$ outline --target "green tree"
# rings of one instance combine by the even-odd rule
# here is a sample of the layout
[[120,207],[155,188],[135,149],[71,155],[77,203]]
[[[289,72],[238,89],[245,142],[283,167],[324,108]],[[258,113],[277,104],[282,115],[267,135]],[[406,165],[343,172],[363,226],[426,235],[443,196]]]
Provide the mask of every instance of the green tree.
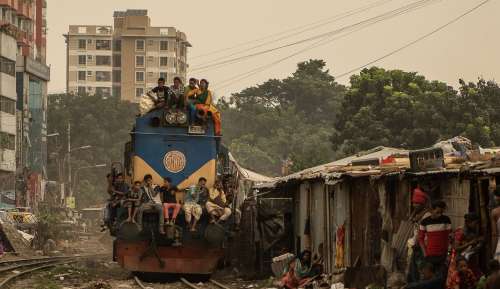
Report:
[[278,175],[281,171],[282,162],[286,159],[292,159],[294,171],[332,160],[334,153],[328,141],[329,137],[333,132],[333,122],[336,118],[345,88],[337,83],[325,67],[325,62],[321,60],[311,60],[297,64],[297,69],[291,76],[282,80],[271,79],[259,85],[245,89],[238,93],[234,94],[228,99],[221,99],[218,104],[222,112],[224,141],[235,156],[242,165],[259,172],[271,175]]
[[[49,95],[48,116],[48,133],[58,132],[60,136],[51,139],[48,147],[49,163],[49,178],[55,180],[59,179],[57,160],[62,164],[66,154],[68,137],[67,132],[68,123],[71,123],[71,147],[75,148],[91,144],[92,149],[84,150],[78,150],[71,154],[71,163],[74,178],[79,167],[90,166],[103,163],[108,164],[107,168],[86,169],[78,171],[78,178],[75,182],[75,195],[77,206],[82,207],[101,203],[107,196],[105,190],[105,174],[111,162],[116,161],[122,161],[124,144],[129,140],[129,134],[137,113],[137,105],[127,102],[123,102],[116,98],[96,96],[78,96],[62,94],[58,95]],[[63,171],[67,173],[67,168]]]
[[419,148],[431,145],[439,139],[452,137],[456,132],[453,123],[458,119],[457,110],[457,93],[452,87],[440,82],[427,80],[417,73],[398,70],[387,71],[376,67],[364,70],[358,75],[353,75],[350,80],[350,86],[343,100],[339,116],[335,122],[336,131],[331,139],[334,148],[341,156],[372,148],[380,145],[396,147]]

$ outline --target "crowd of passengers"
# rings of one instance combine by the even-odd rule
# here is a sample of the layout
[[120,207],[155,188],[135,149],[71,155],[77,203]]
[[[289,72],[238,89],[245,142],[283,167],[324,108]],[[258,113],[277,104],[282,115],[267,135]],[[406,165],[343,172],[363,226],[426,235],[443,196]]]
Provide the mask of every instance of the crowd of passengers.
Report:
[[214,123],[215,133],[217,135],[221,135],[221,119],[220,114],[216,107],[213,104],[212,92],[208,88],[210,83],[205,79],[199,80],[195,78],[190,78],[187,86],[184,86],[181,77],[175,77],[173,85],[169,86],[165,86],[165,78],[158,78],[158,85],[143,96],[154,103],[152,108],[163,108],[167,110],[183,110],[188,112],[189,116],[189,123],[192,125],[198,114],[199,117],[205,118],[210,115]]
[[[149,173],[144,176],[143,181],[135,181],[131,187],[125,182],[123,174],[119,172],[114,179],[111,174],[107,174],[108,188],[108,192],[110,199],[107,208],[108,213],[105,222],[110,227],[119,226],[118,222],[117,213],[120,207],[127,209],[127,219],[123,221],[137,224],[142,231],[142,220],[144,211],[156,211],[159,217],[159,230],[160,234],[165,234],[164,225],[179,225],[177,219],[179,214],[183,209],[185,217],[185,226],[192,232],[197,231],[197,225],[203,214],[208,215],[210,223],[224,224],[232,214],[232,203],[227,198],[222,185],[222,181],[216,181],[213,188],[208,189],[206,185],[208,181],[203,177],[199,178],[197,184],[181,191],[177,187],[172,185],[172,180],[167,177],[163,178],[163,185],[154,185],[152,176]],[[235,224],[238,225],[240,214],[239,210],[235,210]]]

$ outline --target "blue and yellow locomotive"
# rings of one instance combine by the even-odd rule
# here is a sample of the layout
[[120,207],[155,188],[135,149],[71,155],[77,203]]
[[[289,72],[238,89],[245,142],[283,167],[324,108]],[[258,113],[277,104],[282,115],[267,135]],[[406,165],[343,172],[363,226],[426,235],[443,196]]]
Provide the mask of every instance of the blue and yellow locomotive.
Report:
[[[124,174],[128,182],[141,181],[146,174],[152,175],[154,184],[162,184],[164,177],[169,177],[174,185],[183,190],[197,183],[200,177],[206,178],[208,188],[212,187],[227,158],[227,154],[219,153],[220,136],[215,136],[213,122],[209,119],[195,125],[188,125],[188,115],[185,111],[157,108],[137,118],[131,134],[131,140],[125,148]],[[183,274],[199,274],[210,275],[216,268],[218,263],[224,255],[223,243],[226,238],[227,227],[216,224],[208,224],[206,213],[202,216],[196,233],[190,232],[184,224],[182,212],[177,220],[177,225],[165,225],[165,235],[158,232],[158,213],[145,211],[141,227],[122,221],[126,213],[123,209],[118,215],[114,235],[113,257],[123,268],[135,272],[153,272]],[[182,246],[174,246],[180,238]]]

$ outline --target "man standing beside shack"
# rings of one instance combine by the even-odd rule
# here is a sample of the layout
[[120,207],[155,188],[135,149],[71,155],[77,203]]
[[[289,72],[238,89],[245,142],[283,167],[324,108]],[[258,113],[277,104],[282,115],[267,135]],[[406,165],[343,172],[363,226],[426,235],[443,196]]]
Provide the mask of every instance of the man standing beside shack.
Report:
[[451,226],[451,221],[449,217],[443,214],[446,208],[446,203],[440,200],[432,202],[431,211],[431,216],[424,218],[420,224],[419,233],[419,244],[423,251],[426,261],[434,265],[436,272],[444,275],[447,255],[450,242]]
[[411,283],[416,282],[420,280],[420,276],[419,267],[423,263],[424,259],[423,251],[418,242],[418,238],[420,222],[424,219],[430,216],[429,203],[429,197],[427,193],[423,191],[419,185],[413,190],[412,199],[412,205],[413,209],[410,217],[410,221],[414,224],[414,234],[408,241],[410,251],[409,256],[411,256],[408,270],[407,281]]

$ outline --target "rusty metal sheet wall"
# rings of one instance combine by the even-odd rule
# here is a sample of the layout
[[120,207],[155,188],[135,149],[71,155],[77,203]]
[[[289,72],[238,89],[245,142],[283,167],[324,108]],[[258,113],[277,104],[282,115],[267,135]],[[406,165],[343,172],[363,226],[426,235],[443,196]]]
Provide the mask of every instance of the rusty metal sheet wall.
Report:
[[449,216],[452,222],[452,228],[455,229],[464,226],[464,214],[468,212],[469,207],[470,189],[470,180],[460,180],[457,178],[450,178],[452,179],[443,180],[440,185],[440,189],[442,193],[443,200],[447,203],[447,209],[445,214]]
[[[333,227],[332,234],[332,239],[335,240],[335,235],[337,230],[341,225],[345,225],[345,235],[344,262],[346,266],[351,266],[350,249],[350,208],[350,202],[349,185],[345,183],[339,183],[334,186],[334,197],[332,217],[332,223]],[[335,243],[331,245],[335,248]],[[333,254],[335,254],[335,250],[332,250]],[[335,259],[335,255],[333,255],[333,260]]]
[[324,247],[325,235],[325,218],[326,210],[324,198],[325,194],[325,188],[324,183],[321,179],[312,184],[311,191],[312,196],[311,201],[311,232],[312,242],[311,247],[313,254],[318,253],[318,247],[322,242]]
[[297,237],[300,237],[300,244],[296,244],[298,248],[296,248],[298,252],[302,251],[305,247],[304,239],[304,233],[305,225],[308,215],[309,202],[308,193],[310,189],[310,186],[308,182],[300,184],[299,188],[298,197],[296,201],[297,214],[295,214],[295,233]]

